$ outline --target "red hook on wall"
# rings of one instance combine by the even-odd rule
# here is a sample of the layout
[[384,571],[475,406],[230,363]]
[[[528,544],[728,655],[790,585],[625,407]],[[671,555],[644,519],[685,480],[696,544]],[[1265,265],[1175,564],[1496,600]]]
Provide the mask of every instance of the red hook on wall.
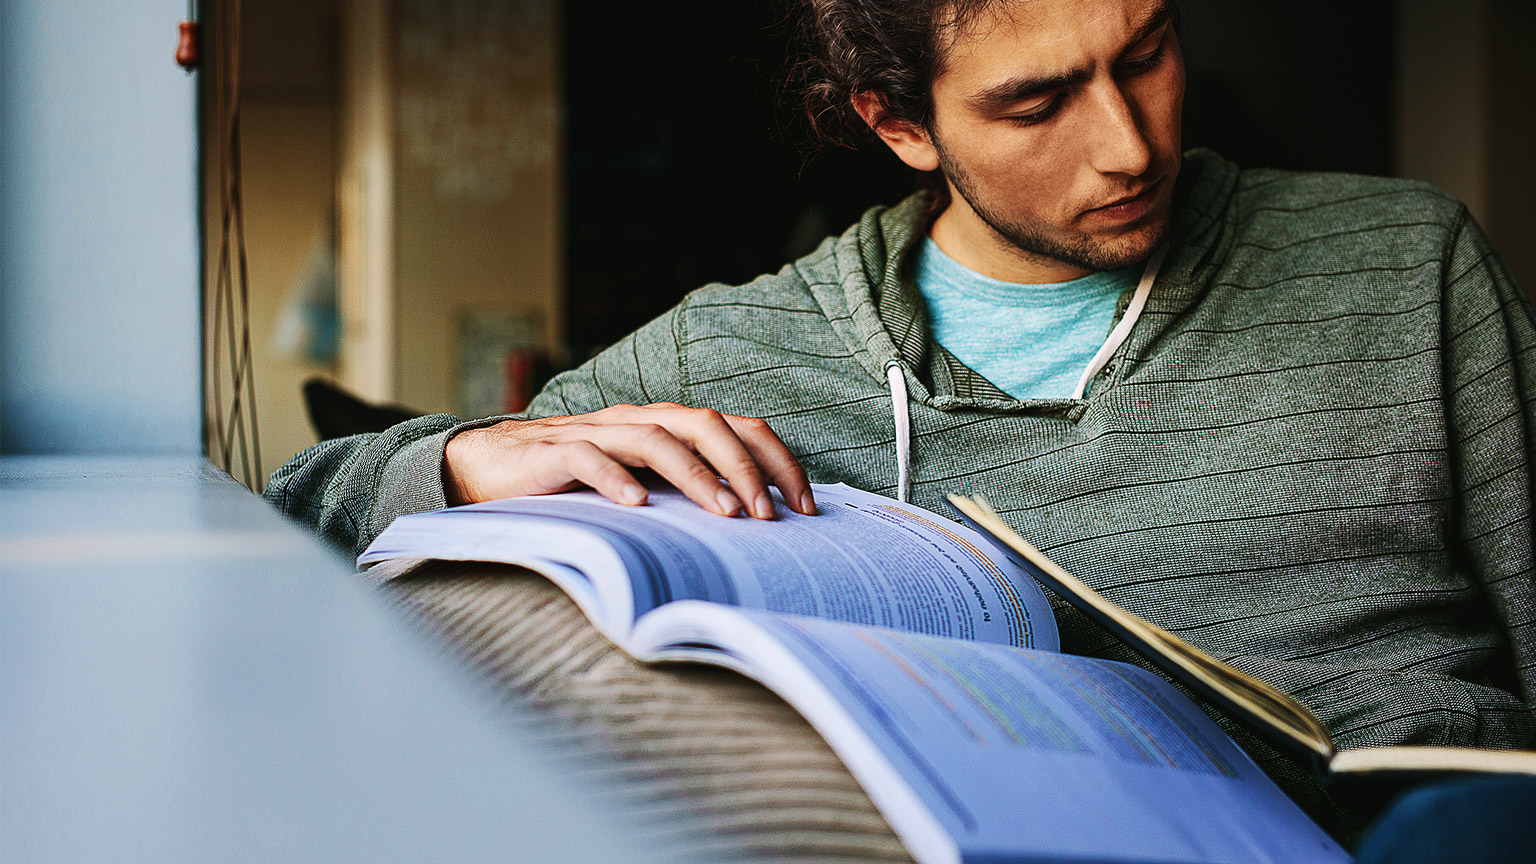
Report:
[[195,0],[189,0],[188,13],[188,18],[179,23],[179,37],[175,55],[176,63],[190,73],[199,65],[200,59],[199,30],[196,12]]

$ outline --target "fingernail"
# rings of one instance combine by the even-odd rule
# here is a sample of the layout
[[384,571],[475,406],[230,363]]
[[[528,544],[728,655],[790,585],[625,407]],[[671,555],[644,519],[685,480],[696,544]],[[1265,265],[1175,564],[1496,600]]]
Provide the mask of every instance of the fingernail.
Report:
[[726,489],[722,488],[717,492],[717,500],[724,514],[730,516],[735,516],[740,512],[742,505],[735,495]]
[[772,500],[768,494],[766,492],[758,494],[754,502],[754,512],[758,519],[771,519],[774,515],[774,510]]
[[808,515],[814,515],[818,512],[811,492],[807,491],[800,497],[800,509],[803,514]]
[[646,490],[638,484],[626,484],[620,492],[626,504],[636,506],[643,504],[646,498]]

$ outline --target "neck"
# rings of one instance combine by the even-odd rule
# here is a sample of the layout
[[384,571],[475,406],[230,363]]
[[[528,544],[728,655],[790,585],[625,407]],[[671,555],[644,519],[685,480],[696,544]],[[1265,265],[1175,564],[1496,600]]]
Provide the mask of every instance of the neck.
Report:
[[1007,240],[982,219],[958,196],[951,194],[948,204],[935,220],[930,229],[930,236],[947,255],[962,265],[993,278],[1008,282],[1027,284],[1043,284],[1069,281],[1087,276],[1094,271],[1056,259],[1023,250]]

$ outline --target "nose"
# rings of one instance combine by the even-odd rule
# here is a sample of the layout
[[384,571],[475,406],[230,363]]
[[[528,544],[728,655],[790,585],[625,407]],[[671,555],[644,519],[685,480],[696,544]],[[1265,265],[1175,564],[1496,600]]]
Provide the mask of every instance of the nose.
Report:
[[1116,82],[1108,81],[1094,88],[1090,97],[1094,105],[1093,120],[1094,126],[1088,138],[1094,167],[1103,174],[1122,174],[1134,177],[1142,175],[1151,167],[1152,153],[1132,105]]

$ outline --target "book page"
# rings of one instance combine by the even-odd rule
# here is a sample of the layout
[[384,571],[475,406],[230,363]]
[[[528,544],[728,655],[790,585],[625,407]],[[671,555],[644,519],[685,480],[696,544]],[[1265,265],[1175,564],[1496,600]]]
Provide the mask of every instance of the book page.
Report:
[[779,515],[775,520],[724,519],[702,510],[675,491],[652,492],[650,506],[630,509],[604,501],[600,504],[688,532],[724,567],[723,585],[705,597],[685,587],[672,591],[671,599],[704,599],[739,606],[964,639],[1056,650],[1059,645],[1053,613],[1037,584],[970,529],[928,511],[842,485],[816,485],[814,491],[820,513],[812,518],[791,512],[774,493]]
[[1418,775],[1427,778],[1446,778],[1469,774],[1522,774],[1536,777],[1536,752],[1428,746],[1391,746],[1362,748],[1336,752],[1329,766],[1334,775],[1361,775],[1384,774]]
[[[511,520],[482,504],[408,515],[396,519],[357,559],[357,565],[372,572],[387,562],[430,559],[497,562],[523,566],[543,574],[570,596],[590,619],[611,641],[622,642],[633,625],[633,594],[628,573],[632,566],[644,568],[644,562],[633,561],[635,554],[612,529],[584,525],[579,521],[549,519]],[[539,554],[544,550],[555,552],[550,556]],[[607,540],[618,539],[617,546]]]
[[[953,839],[962,860],[1035,860],[1237,862],[1345,862],[1349,856],[1299,810],[1209,719],[1167,682],[1137,667],[1120,663],[783,616],[719,609],[751,624],[724,625],[713,610],[700,610],[709,623],[691,628],[672,615],[667,629],[721,644],[733,657],[724,664],[742,667],[793,703],[830,741],[912,849],[942,850],[910,803],[916,798]],[[906,787],[892,794],[892,779],[883,760]],[[742,636],[750,628],[770,638]]]
[[1040,587],[975,532],[948,519],[890,499],[842,486],[814,486],[820,514],[808,517],[790,511],[774,491],[779,516],[772,521],[721,517],[701,509],[673,488],[653,489],[647,506],[629,508],[588,492],[508,499],[401,517],[358,559],[364,564],[390,557],[443,558],[502,561],[538,568],[547,561],[586,575],[595,587],[611,631],[623,631],[649,610],[677,600],[692,599],[968,639],[1056,650],[1059,644],[1053,613]]

